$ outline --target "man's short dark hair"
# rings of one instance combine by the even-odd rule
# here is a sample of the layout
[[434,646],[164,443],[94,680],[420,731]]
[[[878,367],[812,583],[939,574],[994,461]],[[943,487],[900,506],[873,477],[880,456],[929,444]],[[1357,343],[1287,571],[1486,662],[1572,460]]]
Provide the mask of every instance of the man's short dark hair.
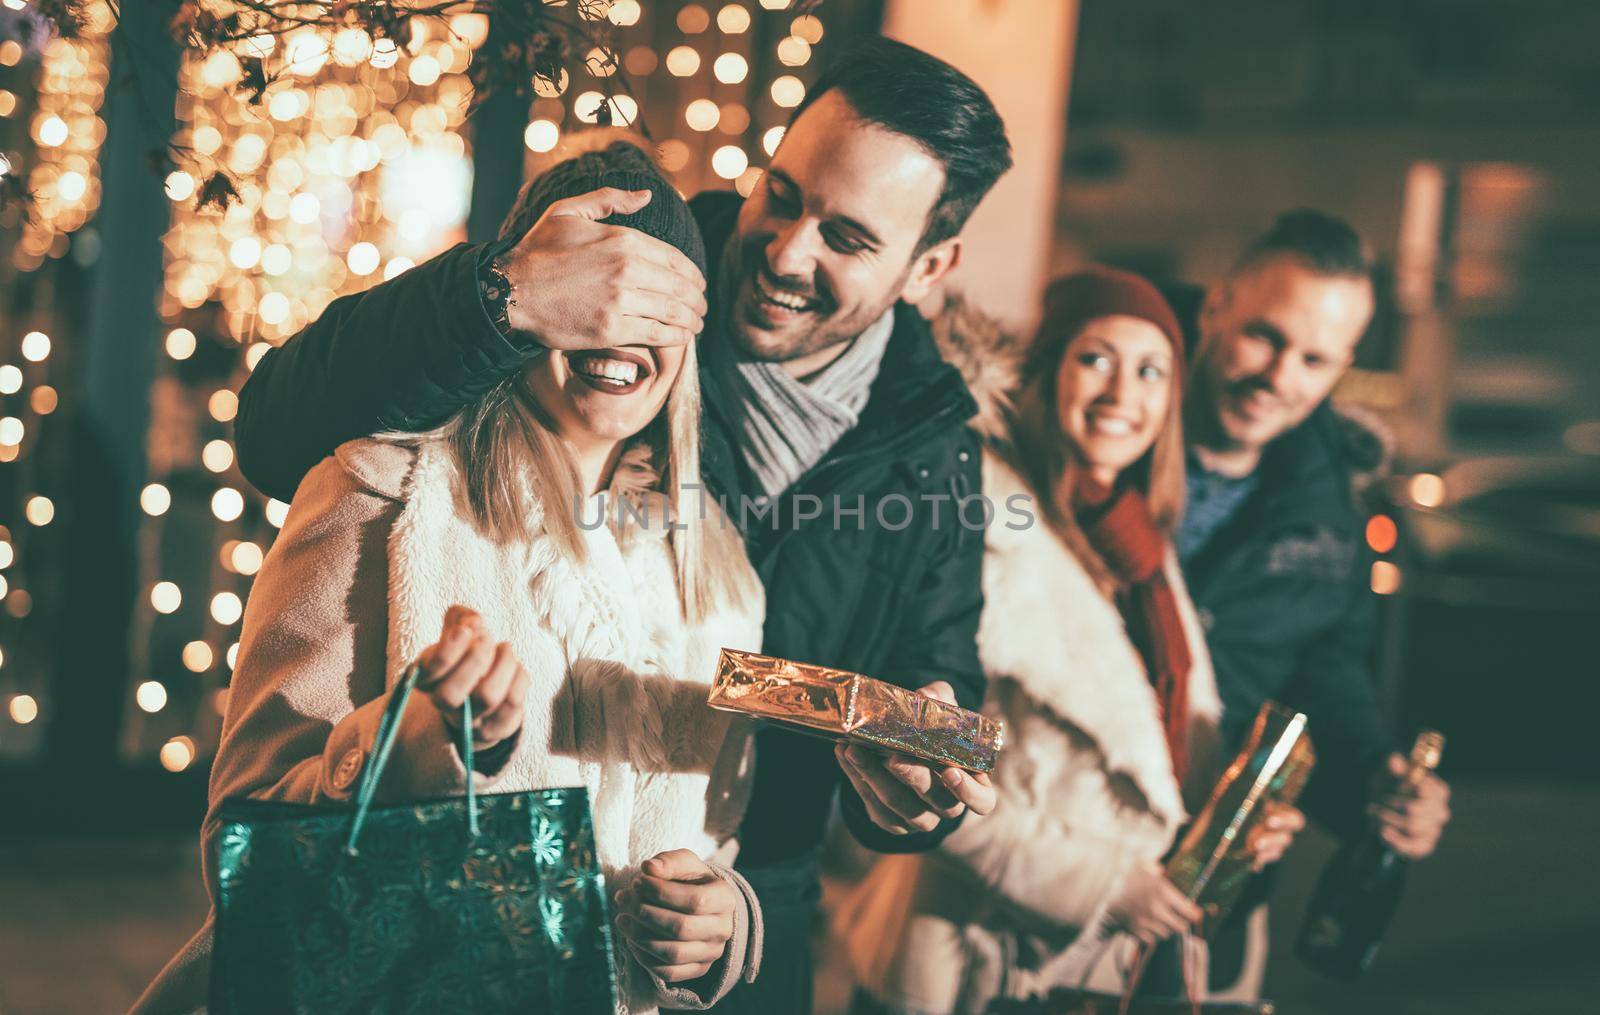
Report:
[[923,51],[885,37],[874,36],[852,45],[829,64],[796,110],[790,124],[826,92],[837,90],[860,118],[915,141],[943,164],[945,175],[943,189],[932,210],[918,249],[925,249],[959,233],[977,205],[1012,164],[1011,148],[1000,116],[983,89],[955,67]]
[[1247,247],[1234,266],[1235,275],[1277,257],[1293,257],[1318,274],[1330,276],[1371,278],[1373,264],[1370,252],[1358,233],[1344,220],[1313,209],[1301,208],[1279,214],[1267,231],[1258,237]]

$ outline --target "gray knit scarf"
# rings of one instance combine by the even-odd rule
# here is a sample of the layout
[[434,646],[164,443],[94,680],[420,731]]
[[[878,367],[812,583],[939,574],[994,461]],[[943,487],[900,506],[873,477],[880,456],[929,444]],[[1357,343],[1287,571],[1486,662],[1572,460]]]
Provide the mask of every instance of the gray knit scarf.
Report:
[[781,364],[750,359],[725,335],[701,351],[710,360],[713,374],[736,408],[739,449],[765,495],[774,496],[789,488],[854,427],[866,405],[893,330],[893,306],[852,341],[849,348],[825,368],[802,381],[789,374]]

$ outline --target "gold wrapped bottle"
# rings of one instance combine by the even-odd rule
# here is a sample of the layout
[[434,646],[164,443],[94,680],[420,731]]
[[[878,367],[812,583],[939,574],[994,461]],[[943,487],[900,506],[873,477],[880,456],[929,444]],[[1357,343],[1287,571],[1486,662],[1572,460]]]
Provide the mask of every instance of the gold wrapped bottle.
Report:
[[1165,868],[1168,879],[1201,907],[1204,914],[1200,932],[1204,937],[1229,913],[1249,879],[1253,863],[1248,847],[1251,830],[1259,823],[1269,802],[1295,803],[1315,764],[1315,754],[1306,730],[1306,716],[1269,701],[1261,706],[1246,742],[1219,781],[1205,807],[1194,820]]

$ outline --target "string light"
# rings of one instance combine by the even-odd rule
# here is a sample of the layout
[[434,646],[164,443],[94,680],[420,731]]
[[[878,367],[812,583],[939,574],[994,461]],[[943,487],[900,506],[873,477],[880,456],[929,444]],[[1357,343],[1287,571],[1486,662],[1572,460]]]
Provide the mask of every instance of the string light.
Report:
[[730,145],[717,148],[712,157],[712,163],[713,171],[719,176],[725,179],[732,180],[740,176],[748,166],[748,157],[744,151],[736,146]]
[[201,462],[207,470],[214,473],[221,473],[230,468],[234,460],[234,455],[232,447],[226,440],[216,439],[206,443],[201,454]]
[[676,23],[680,31],[692,35],[705,32],[711,23],[710,15],[704,8],[696,4],[690,4],[680,9],[676,19]]
[[359,276],[369,275],[378,269],[381,262],[381,255],[377,247],[370,242],[362,241],[352,246],[346,256],[346,262],[352,272]]
[[731,102],[721,106],[719,120],[717,128],[722,133],[735,136],[741,135],[748,129],[750,122],[749,112],[741,103]]
[[42,495],[35,495],[26,502],[25,514],[28,521],[35,526],[42,527],[49,525],[55,515],[55,507],[50,499]]
[[690,46],[678,46],[669,51],[666,60],[666,65],[669,73],[674,76],[681,77],[690,77],[699,70],[701,63],[700,54]]
[[211,668],[216,660],[211,646],[207,642],[195,640],[185,644],[182,654],[182,660],[186,669],[196,673],[202,673]]
[[39,709],[37,702],[32,696],[25,694],[17,694],[12,697],[8,705],[8,711],[11,719],[19,725],[26,725],[32,722],[38,717]]
[[715,102],[708,99],[697,99],[688,104],[685,113],[685,121],[692,129],[703,132],[709,131],[716,127],[721,115],[720,109]]
[[230,625],[237,622],[242,616],[242,602],[238,596],[231,592],[220,592],[212,598],[210,609],[211,615],[219,624]]
[[23,338],[20,345],[21,353],[25,359],[34,362],[41,362],[50,356],[51,342],[48,336],[39,331],[33,331],[26,334]]
[[624,27],[636,24],[640,18],[642,11],[639,0],[614,0],[607,13],[607,17],[613,24]]
[[[100,200],[99,151],[106,135],[105,122],[97,115],[106,94],[109,77],[109,48],[106,41],[115,21],[105,0],[94,0],[79,7],[80,30],[74,38],[55,37],[43,44],[35,90],[35,115],[30,132],[36,142],[35,159],[23,184],[34,200],[10,253],[13,264],[24,272],[38,268],[47,254],[60,251],[57,240],[80,229],[96,212]],[[14,39],[0,43],[0,65],[14,66],[22,59],[22,49]],[[14,112],[17,98],[9,92],[0,92],[0,117]]]
[[804,65],[811,57],[811,44],[799,36],[789,36],[779,43],[776,50],[779,61],[785,65],[791,67]]
[[718,81],[727,84],[734,84],[742,82],[748,75],[748,63],[743,57],[735,53],[724,53],[717,58],[713,66],[713,74]]
[[58,406],[59,398],[57,391],[49,385],[40,385],[30,394],[29,401],[30,407],[37,415],[44,416],[53,413]]
[[633,46],[627,53],[624,63],[627,72],[636,77],[644,77],[654,72],[658,64],[658,59],[654,51],[647,46]]
[[182,600],[181,591],[177,585],[170,581],[162,581],[155,584],[152,588],[150,597],[152,606],[156,612],[165,615],[169,615],[175,612],[181,606]]
[[173,329],[168,333],[165,343],[166,352],[172,359],[180,361],[188,359],[196,351],[197,343],[194,333],[188,329],[182,327]]
[[786,126],[777,126],[769,129],[763,136],[762,143],[763,149],[769,157],[775,154],[786,132]]
[[739,34],[744,32],[750,27],[751,19],[749,11],[737,4],[730,4],[723,7],[718,11],[717,22],[719,30],[726,34]]
[[770,86],[770,93],[773,100],[778,106],[785,108],[791,108],[800,104],[805,95],[805,86],[797,77],[790,75],[784,75],[775,79]]
[[211,502],[211,509],[214,516],[222,522],[231,522],[239,518],[243,511],[244,504],[242,494],[236,489],[229,487],[223,487],[214,492]]
[[532,152],[543,153],[552,150],[559,141],[560,133],[558,125],[549,119],[536,119],[529,123],[524,135],[525,144]]
[[234,546],[230,554],[230,562],[232,567],[236,572],[248,576],[256,574],[259,570],[264,558],[261,548],[255,543],[248,541],[241,541]]
[[153,517],[163,515],[171,506],[171,496],[169,491],[163,484],[153,483],[144,487],[140,496],[140,504],[145,513]]
[[24,381],[24,377],[20,369],[8,364],[0,367],[0,393],[13,394],[20,390]]
[[164,185],[164,192],[169,199],[174,202],[184,202],[193,196],[196,188],[195,180],[188,172],[181,170],[172,171],[166,178]]
[[238,410],[238,397],[233,391],[226,389],[219,389],[208,399],[208,408],[211,416],[219,422],[229,422],[233,420]]
[[811,45],[815,45],[820,42],[824,34],[824,30],[821,20],[814,15],[801,15],[793,20],[791,24],[791,33]]
[[281,528],[287,516],[289,505],[276,499],[269,499],[265,512],[269,524],[276,528]]
[[135,697],[136,704],[144,712],[153,714],[162,710],[168,702],[168,694],[164,685],[157,681],[149,680],[139,684],[136,690]]
[[178,736],[168,740],[161,748],[158,755],[160,763],[167,771],[175,773],[183,771],[193,762],[195,755],[195,744],[188,736]]

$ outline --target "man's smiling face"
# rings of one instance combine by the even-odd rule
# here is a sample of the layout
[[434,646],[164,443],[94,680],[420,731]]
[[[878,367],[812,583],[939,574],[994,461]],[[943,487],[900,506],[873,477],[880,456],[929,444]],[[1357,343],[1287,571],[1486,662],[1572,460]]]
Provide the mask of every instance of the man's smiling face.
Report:
[[732,337],[746,354],[763,361],[792,363],[854,338],[899,299],[919,300],[953,261],[955,239],[919,251],[931,213],[942,192],[946,176],[941,162],[915,141],[859,117],[842,94],[830,90],[804,111],[789,129],[770,166],[740,211],[736,235],[725,252],[722,268]]

